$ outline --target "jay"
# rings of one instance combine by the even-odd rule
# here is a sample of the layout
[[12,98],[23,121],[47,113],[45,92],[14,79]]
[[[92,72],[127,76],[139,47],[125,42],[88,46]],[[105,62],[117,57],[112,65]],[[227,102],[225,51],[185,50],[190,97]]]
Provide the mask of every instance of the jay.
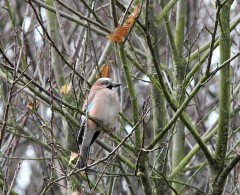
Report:
[[[111,78],[100,78],[95,82],[91,88],[88,96],[83,105],[83,109],[87,114],[96,119],[101,123],[103,127],[112,128],[114,124],[120,110],[120,105],[118,96],[117,92],[112,89],[121,85],[113,82]],[[80,168],[84,168],[87,164],[87,160],[91,146],[97,138],[101,131],[101,127],[91,120],[84,116],[81,116],[81,125],[78,137],[78,142],[80,146]]]

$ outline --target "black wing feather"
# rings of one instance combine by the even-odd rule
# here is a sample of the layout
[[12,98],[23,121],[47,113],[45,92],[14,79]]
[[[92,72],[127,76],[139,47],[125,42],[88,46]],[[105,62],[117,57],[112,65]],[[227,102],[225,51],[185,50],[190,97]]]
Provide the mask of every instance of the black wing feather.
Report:
[[101,132],[100,131],[96,131],[94,134],[90,144],[90,146],[93,144]]

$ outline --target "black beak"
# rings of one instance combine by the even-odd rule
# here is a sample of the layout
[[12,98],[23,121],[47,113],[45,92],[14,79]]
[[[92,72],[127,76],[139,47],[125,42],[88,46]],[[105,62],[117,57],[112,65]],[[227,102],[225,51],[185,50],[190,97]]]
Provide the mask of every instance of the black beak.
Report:
[[113,89],[114,87],[118,87],[122,85],[121,83],[113,83],[112,85]]

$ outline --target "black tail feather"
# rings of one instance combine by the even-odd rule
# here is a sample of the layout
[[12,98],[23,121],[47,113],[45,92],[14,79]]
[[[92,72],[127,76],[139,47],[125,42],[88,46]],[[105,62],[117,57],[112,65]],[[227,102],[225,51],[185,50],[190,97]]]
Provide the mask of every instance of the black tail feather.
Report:
[[86,167],[89,155],[90,147],[91,146],[85,147],[86,146],[81,146],[80,157],[81,157],[80,162],[80,168],[82,168]]

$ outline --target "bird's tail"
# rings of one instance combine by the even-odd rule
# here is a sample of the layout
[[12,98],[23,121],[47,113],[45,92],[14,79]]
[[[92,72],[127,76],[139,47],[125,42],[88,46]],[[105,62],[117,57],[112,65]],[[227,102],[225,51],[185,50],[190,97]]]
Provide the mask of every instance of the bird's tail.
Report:
[[81,155],[80,164],[80,168],[86,167],[89,154],[90,146],[83,146],[82,144],[80,154]]

